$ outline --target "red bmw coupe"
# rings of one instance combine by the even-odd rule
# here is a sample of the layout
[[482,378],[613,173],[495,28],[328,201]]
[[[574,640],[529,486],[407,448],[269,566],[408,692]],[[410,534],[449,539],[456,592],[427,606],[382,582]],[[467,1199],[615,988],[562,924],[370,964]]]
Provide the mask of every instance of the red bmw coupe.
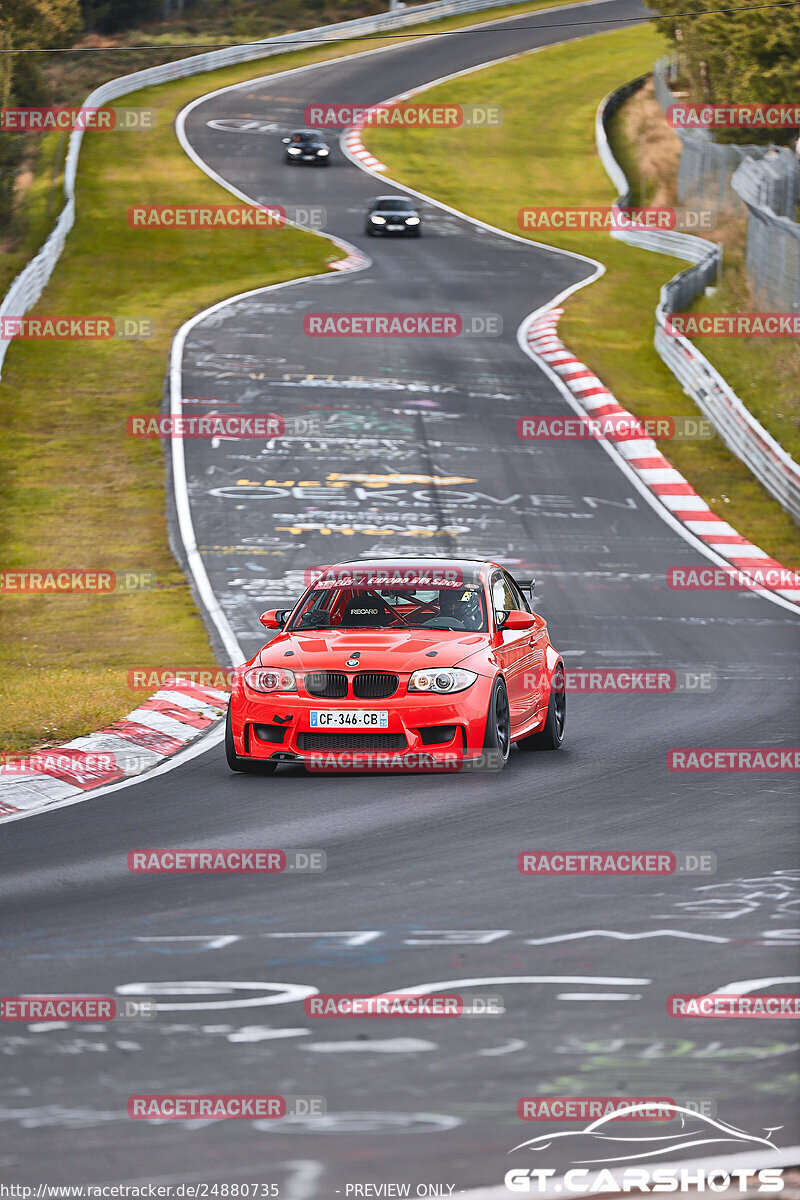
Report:
[[350,561],[307,572],[308,589],[291,610],[271,610],[260,616],[263,626],[282,631],[236,670],[227,717],[225,744],[227,762],[232,771],[245,771],[259,763],[259,774],[269,774],[283,763],[302,764],[312,769],[461,769],[471,765],[503,769],[513,743],[523,750],[554,750],[563,743],[566,713],[564,661],[551,644],[544,618],[532,611],[520,587],[503,567],[491,561],[429,559]]

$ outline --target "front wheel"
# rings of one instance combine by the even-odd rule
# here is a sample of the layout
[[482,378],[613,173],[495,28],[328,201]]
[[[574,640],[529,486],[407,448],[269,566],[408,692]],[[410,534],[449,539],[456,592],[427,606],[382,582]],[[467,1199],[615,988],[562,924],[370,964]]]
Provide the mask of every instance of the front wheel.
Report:
[[488,770],[498,771],[504,768],[508,760],[510,749],[510,711],[507,690],[503,677],[498,677],[494,682],[487,714],[483,754],[481,758],[481,766]]
[[564,740],[566,720],[566,690],[564,665],[560,661],[556,666],[552,680],[546,719],[542,730],[518,741],[519,750],[526,751],[554,750],[560,748]]

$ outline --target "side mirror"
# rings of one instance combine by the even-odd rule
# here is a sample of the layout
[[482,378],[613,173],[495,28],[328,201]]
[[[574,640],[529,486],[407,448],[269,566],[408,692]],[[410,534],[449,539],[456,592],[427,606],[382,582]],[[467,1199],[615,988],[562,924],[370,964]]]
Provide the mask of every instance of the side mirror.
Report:
[[283,144],[289,144],[290,140],[290,138],[289,137],[285,137],[281,140]]
[[518,609],[508,611],[501,625],[502,630],[524,630],[533,628],[537,623],[537,618],[532,614]]
[[275,629],[282,628],[286,623],[290,610],[268,610],[260,615],[260,622],[267,628]]

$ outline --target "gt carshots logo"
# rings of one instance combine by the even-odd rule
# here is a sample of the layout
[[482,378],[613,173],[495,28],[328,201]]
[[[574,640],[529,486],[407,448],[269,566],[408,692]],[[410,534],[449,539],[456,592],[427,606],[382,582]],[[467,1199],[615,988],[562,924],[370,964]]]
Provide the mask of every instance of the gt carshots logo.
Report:
[[[742,1193],[754,1190],[753,1180],[757,1182],[756,1191],[768,1194],[783,1191],[782,1168],[744,1168],[728,1170],[722,1169],[697,1169],[663,1166],[629,1168],[615,1172],[608,1170],[592,1173],[587,1169],[570,1169],[559,1180],[563,1190],[572,1194],[586,1195],[637,1191],[646,1192],[686,1192],[692,1189],[717,1193],[731,1191]],[[542,1193],[548,1190],[548,1180],[557,1173],[555,1168],[513,1168],[505,1174],[504,1183],[509,1192]]]
[[[660,1108],[670,1110],[674,1132],[652,1133],[620,1123],[648,1109],[652,1102],[640,1101],[598,1118],[582,1129],[546,1133],[519,1143],[509,1154],[522,1150],[541,1152],[558,1145],[569,1152],[573,1163],[594,1164],[600,1169],[592,1170],[586,1165],[569,1169],[554,1183],[555,1167],[515,1167],[506,1172],[504,1182],[508,1191],[518,1193],[563,1192],[582,1195],[637,1192],[736,1191],[780,1192],[784,1185],[781,1168],[757,1168],[755,1162],[778,1150],[769,1137],[748,1134],[739,1128],[688,1107],[661,1100]],[[716,1145],[727,1160],[737,1150],[752,1151],[755,1165],[736,1169],[714,1164],[713,1149]],[[700,1145],[707,1151],[703,1160],[686,1162],[686,1152]],[[663,1159],[671,1153],[682,1153],[684,1160],[665,1165]],[[658,1155],[659,1165],[641,1165],[642,1160]],[[737,1161],[746,1161],[743,1153],[737,1153]]]

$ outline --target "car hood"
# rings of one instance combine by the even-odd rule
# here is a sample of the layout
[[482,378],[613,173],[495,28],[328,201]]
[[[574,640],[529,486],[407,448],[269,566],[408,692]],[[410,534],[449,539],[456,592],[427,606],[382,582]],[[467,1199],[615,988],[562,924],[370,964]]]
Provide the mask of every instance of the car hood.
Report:
[[[255,663],[274,667],[281,666],[296,671],[389,671],[395,673],[406,673],[416,669],[454,666],[489,644],[489,635],[463,632],[408,630],[356,630],[345,632],[321,630],[280,634],[261,650]],[[345,666],[354,651],[359,653],[358,666]],[[427,653],[436,650],[436,657],[427,658]]]

